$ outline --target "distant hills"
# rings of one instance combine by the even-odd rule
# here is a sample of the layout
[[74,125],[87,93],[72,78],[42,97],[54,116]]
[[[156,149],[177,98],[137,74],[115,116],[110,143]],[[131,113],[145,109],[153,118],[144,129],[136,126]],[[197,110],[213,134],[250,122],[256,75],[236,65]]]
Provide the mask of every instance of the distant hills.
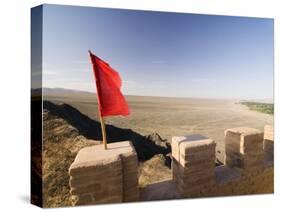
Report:
[[[91,97],[93,97],[92,95],[96,95],[96,93],[87,91],[70,89],[62,88],[43,88],[43,90],[43,94],[48,96],[64,96],[75,95],[80,94],[84,96],[85,95],[91,95]],[[250,99],[232,99],[232,100],[235,100],[237,102],[249,102],[266,103],[273,104],[274,100],[272,99],[254,99],[248,98]],[[217,98],[212,98],[192,97],[174,97],[154,96],[147,96],[150,97],[168,98],[183,99],[215,99]],[[35,88],[37,89],[32,89],[32,95],[41,93],[41,90],[42,88]],[[125,96],[144,96],[142,95],[126,95],[125,93]],[[231,100],[231,99],[231,98],[224,99],[226,100]],[[218,98],[218,100],[223,100],[222,98]]]

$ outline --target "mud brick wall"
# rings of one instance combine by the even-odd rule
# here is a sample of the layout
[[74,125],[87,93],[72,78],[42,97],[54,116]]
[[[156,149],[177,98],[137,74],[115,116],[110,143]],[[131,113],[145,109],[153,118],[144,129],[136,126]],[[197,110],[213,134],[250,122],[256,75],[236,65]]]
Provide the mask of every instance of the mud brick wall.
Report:
[[71,193],[73,201],[73,205],[81,205],[105,203],[127,202],[139,200],[139,194],[137,174],[137,169],[138,165],[137,156],[134,148],[130,142],[126,141],[109,144],[107,150],[104,149],[103,145],[92,146],[81,149],[69,169]]
[[248,172],[234,168],[231,168],[227,166],[222,166],[216,167],[216,186],[212,187],[205,191],[202,191],[202,196],[219,196],[240,195],[253,194],[257,194],[274,193],[273,187],[274,189],[273,180],[274,177],[273,172],[273,167],[271,163],[266,163],[259,169],[252,169],[252,171]]
[[138,163],[137,154],[135,153],[133,154],[125,154],[121,155],[122,161],[123,181],[123,202],[129,202],[138,201],[139,199],[138,176]]
[[225,145],[226,159],[225,163],[230,166],[233,166],[243,168],[248,171],[251,168],[255,168],[262,164],[263,156],[263,134],[264,133],[252,128],[243,127],[237,128],[229,129],[225,131]]
[[268,125],[267,124],[264,128],[264,139],[263,144],[264,152],[265,156],[264,154],[266,160],[274,160],[274,140],[273,127]]
[[[234,128],[225,131],[225,156],[226,160],[224,165],[215,167],[215,145],[212,140],[200,135],[196,135],[176,137],[172,137],[172,168],[173,178],[183,198],[184,197],[204,197],[219,196],[238,195],[251,194],[274,193],[274,183],[273,148],[273,128],[266,125],[264,133],[254,129],[245,127],[241,128]],[[269,141],[271,146],[267,147]]]
[[207,138],[200,135],[190,135],[192,136],[180,137],[173,137],[172,142],[172,157],[173,155],[172,165],[174,180],[176,181],[177,187],[180,193],[184,197],[191,197],[196,196],[200,194],[200,190],[208,186],[212,186],[214,184],[215,174],[215,143],[213,140]]

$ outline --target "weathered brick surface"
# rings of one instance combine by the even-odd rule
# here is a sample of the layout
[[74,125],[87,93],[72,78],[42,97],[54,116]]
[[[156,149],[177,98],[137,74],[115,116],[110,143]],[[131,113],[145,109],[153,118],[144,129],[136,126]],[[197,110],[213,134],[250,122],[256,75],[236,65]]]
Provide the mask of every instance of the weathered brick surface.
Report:
[[[273,193],[274,189],[273,140],[273,132],[269,132],[268,126],[264,134],[257,130],[250,128],[236,128],[225,131],[226,165],[215,167],[215,144],[212,140],[200,135],[173,137],[172,142],[172,162],[173,184],[181,197],[203,197],[254,194]],[[105,203],[135,201],[139,201],[139,193],[137,175],[137,167],[138,165],[136,152],[129,142],[119,142],[112,144],[108,144],[109,150],[104,150],[102,145],[84,148],[78,154],[75,160],[69,169],[71,190],[74,204],[79,205]]]
[[268,160],[273,161],[274,159],[274,130],[272,126],[266,125],[264,128],[264,137],[263,146],[265,159]]
[[[173,155],[172,168],[173,178],[182,197],[200,197],[223,196],[251,194],[274,193],[274,179],[273,152],[273,132],[269,131],[270,127],[266,128],[263,142],[263,133],[257,130],[249,128],[236,128],[225,131],[226,153],[226,165],[214,167],[206,155],[213,159],[214,149],[213,145],[205,145],[208,143],[199,140],[204,140],[202,136],[180,137],[174,137],[172,144],[172,157]],[[202,143],[202,148],[199,147]],[[189,146],[193,148],[188,149]],[[267,154],[267,157],[263,156]]]
[[262,164],[263,156],[263,133],[255,129],[246,127],[237,128],[229,129],[225,131],[225,151],[226,157],[225,163],[230,166],[234,167],[238,167],[242,168],[246,170],[260,166]]
[[178,189],[182,196],[187,197],[194,197],[200,195],[200,190],[214,184],[215,152],[215,145],[214,141],[203,136],[199,135],[189,135],[191,136],[173,137],[172,142],[172,165],[173,179],[176,183]]
[[79,205],[92,204],[120,202],[137,201],[139,198],[139,193],[137,175],[137,169],[138,165],[137,156],[133,146],[130,142],[126,141],[124,142],[119,142],[108,144],[108,149],[104,150],[103,145],[92,146],[81,149],[77,155],[69,170],[71,193],[73,196],[73,205]]
[[[235,195],[256,194],[273,193],[273,165],[264,165],[258,169],[255,169],[250,172],[246,172],[241,169],[241,170],[229,167],[227,165],[219,167],[216,167],[216,183],[210,191],[201,191],[202,196],[208,197],[209,196],[230,196]],[[218,177],[223,175],[228,177]]]
[[122,161],[123,161],[122,165],[123,171],[123,201],[126,202],[130,202],[139,200],[139,196],[138,179],[138,162],[136,152],[135,154],[125,155],[122,156]]
[[274,141],[274,131],[273,126],[269,125],[265,125],[267,126],[264,126],[264,139]]

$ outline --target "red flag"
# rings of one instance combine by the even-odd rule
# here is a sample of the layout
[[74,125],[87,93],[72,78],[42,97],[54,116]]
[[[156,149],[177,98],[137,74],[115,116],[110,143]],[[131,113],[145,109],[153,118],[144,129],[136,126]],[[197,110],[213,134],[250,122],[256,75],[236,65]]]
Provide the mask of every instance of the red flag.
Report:
[[90,56],[93,67],[93,71],[95,76],[96,85],[98,100],[99,109],[101,117],[116,115],[129,115],[130,111],[126,101],[120,90],[122,82],[120,77],[117,71],[110,67],[107,63],[96,56],[89,51]]

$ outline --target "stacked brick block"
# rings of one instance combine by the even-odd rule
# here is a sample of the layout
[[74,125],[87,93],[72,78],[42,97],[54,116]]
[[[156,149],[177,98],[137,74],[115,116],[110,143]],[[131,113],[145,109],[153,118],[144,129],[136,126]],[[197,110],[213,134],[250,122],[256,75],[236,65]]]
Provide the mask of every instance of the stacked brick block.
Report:
[[226,158],[225,162],[228,166],[241,168],[247,170],[260,167],[262,165],[263,157],[263,133],[255,129],[246,127],[242,127],[236,128],[229,129],[225,131],[225,150]]
[[131,202],[138,201],[139,199],[138,177],[138,165],[137,154],[135,153],[133,154],[122,154],[121,156],[122,160],[123,180],[123,202]]
[[268,125],[267,124],[264,128],[264,138],[263,145],[265,157],[266,160],[271,161],[273,162],[274,156],[274,131],[272,126]]
[[127,141],[123,142],[119,142],[108,144],[108,148],[106,151],[102,145],[87,147],[80,150],[69,169],[71,193],[73,198],[73,205],[79,205],[122,202],[137,201],[139,198],[139,194],[137,174],[137,169],[138,165],[136,153],[131,143]]
[[214,184],[215,174],[215,142],[212,140],[200,135],[189,135],[191,136],[173,137],[172,140],[172,163],[173,179],[175,182],[180,193],[184,197],[196,197],[200,196],[200,191],[206,189]]
[[172,154],[173,158],[172,163],[173,179],[178,191],[182,197],[199,197],[222,196],[233,195],[254,194],[273,193],[274,173],[273,163],[264,163],[264,154],[272,158],[273,152],[273,129],[269,126],[265,126],[265,130],[264,134],[256,129],[242,127],[225,130],[226,164],[215,168],[213,163],[207,162],[215,159],[215,145],[211,140],[200,135],[184,136],[172,138]]
[[202,193],[202,196],[218,196],[241,195],[258,194],[273,193],[274,189],[273,182],[274,184],[273,175],[273,166],[264,164],[260,169],[253,169],[249,172],[242,170],[244,169],[235,168],[227,166],[222,166],[216,167],[216,183],[214,187],[208,191]]
[[[229,129],[225,131],[225,152],[226,154],[225,165],[221,166],[215,167],[215,142],[212,140],[200,135],[181,136],[172,138],[172,165],[173,181],[171,181],[172,188],[176,190],[180,197],[201,197],[250,194],[273,193],[274,173],[273,163],[264,163],[264,159],[273,161],[273,130],[271,126],[265,126],[264,133],[254,129],[245,127]],[[73,205],[80,205],[104,203],[139,201],[139,196],[137,167],[138,165],[136,152],[130,142],[118,142],[108,145],[108,150],[104,150],[102,145],[87,147],[81,150],[77,155],[75,160],[69,169],[71,193],[73,197]]]

